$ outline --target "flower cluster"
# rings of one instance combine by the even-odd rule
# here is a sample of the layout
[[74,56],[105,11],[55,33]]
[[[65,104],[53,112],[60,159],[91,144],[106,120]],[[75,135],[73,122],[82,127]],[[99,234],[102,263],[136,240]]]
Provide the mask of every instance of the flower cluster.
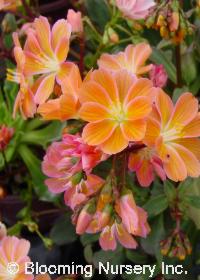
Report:
[[[167,75],[163,67],[146,63],[152,51],[148,43],[127,46],[125,50],[115,54],[102,54],[98,61],[98,68],[90,71],[82,80],[78,67],[74,63],[66,61],[69,48],[71,29],[75,32],[83,32],[80,22],[80,14],[75,19],[74,14],[70,12],[67,20],[59,20],[51,28],[47,19],[43,17],[37,18],[27,31],[27,36],[23,48],[20,44],[17,34],[14,34],[15,47],[14,51],[18,69],[14,72],[9,69],[9,78],[20,84],[20,89],[16,99],[14,111],[20,110],[24,117],[33,117],[37,111],[46,120],[56,119],[60,120],[77,119],[82,121],[79,134],[73,135],[65,133],[60,142],[54,142],[48,149],[43,161],[42,167],[43,171],[48,177],[46,184],[52,193],[64,193],[65,204],[73,210],[73,221],[76,225],[77,234],[100,232],[100,244],[102,248],[114,250],[118,240],[125,248],[136,248],[137,244],[133,236],[146,237],[150,230],[147,220],[147,213],[135,204],[133,194],[121,180],[116,181],[116,173],[112,169],[104,180],[96,174],[93,169],[102,161],[122,155],[128,156],[127,164],[130,172],[135,172],[141,186],[149,187],[157,174],[164,181],[167,177],[176,182],[185,180],[189,176],[197,178],[200,174],[200,139],[200,114],[198,110],[198,100],[190,93],[184,93],[174,105],[171,99],[161,88],[165,86],[167,79]],[[145,1],[149,3],[142,8],[138,1],[133,1],[132,6],[137,17],[146,15],[146,11],[154,5],[153,1]],[[130,1],[117,1],[118,5],[122,4],[131,11]]]
[[157,5],[152,13],[146,22],[146,26],[155,28],[155,29],[160,31],[160,35],[164,38],[166,39],[170,39],[176,44],[181,43],[184,39],[186,35],[191,33],[193,32],[193,28],[188,19],[181,6],[180,1],[176,0],[171,0],[169,1],[161,1],[161,3]]
[[11,140],[13,136],[14,132],[14,129],[12,128],[10,128],[4,125],[3,124],[0,128],[0,151],[1,151],[5,150],[7,146]]
[[[28,240],[20,239],[14,236],[7,236],[6,229],[4,225],[5,224],[0,223],[0,280],[22,280],[20,279],[29,280],[33,280],[35,276],[31,275],[26,275],[25,272],[25,263],[30,261],[30,257],[29,259],[28,254],[30,248],[30,244]],[[15,268],[12,264],[15,265],[16,263],[19,267]],[[16,273],[15,271],[14,269],[16,269]],[[10,268],[9,266],[10,263]]]

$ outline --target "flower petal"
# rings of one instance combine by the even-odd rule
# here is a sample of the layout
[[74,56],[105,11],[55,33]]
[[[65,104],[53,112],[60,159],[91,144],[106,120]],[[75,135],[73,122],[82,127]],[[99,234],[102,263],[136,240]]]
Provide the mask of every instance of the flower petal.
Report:
[[51,46],[51,32],[49,23],[47,18],[40,16],[40,17],[35,19],[34,24],[34,25],[36,32],[39,43],[41,47],[45,53],[46,54],[52,57],[53,56],[53,52]]
[[109,54],[102,54],[99,60],[98,59],[98,64],[99,68],[103,69],[107,69],[111,70],[116,71],[121,69],[120,65],[115,58],[116,57]]
[[115,251],[113,250],[115,250],[117,246],[117,242],[116,242],[113,230],[113,227],[107,226],[103,229],[103,230],[101,234],[100,235],[99,242],[102,249],[106,251],[109,250]]
[[104,88],[111,100],[115,103],[118,98],[118,91],[115,80],[112,75],[108,71],[104,70],[96,70],[92,73],[92,77],[95,82],[96,82]]
[[174,127],[184,126],[188,124],[195,118],[198,112],[198,100],[190,93],[185,93],[179,98],[174,108],[174,111],[172,116],[169,122],[170,122],[169,126],[172,127],[176,126]]
[[53,25],[52,32],[52,46],[55,51],[56,49],[60,43],[60,39],[61,41],[64,37],[65,38],[69,41],[71,33],[71,25],[66,21],[68,20],[60,19]]
[[182,137],[189,137],[187,138],[195,137],[199,137],[200,135],[200,112],[192,121],[185,126],[184,127],[182,131],[181,130],[181,134],[184,136]]
[[37,104],[41,104],[45,102],[53,92],[55,81],[55,74],[50,74],[52,75],[44,76],[44,77],[39,86],[35,94],[34,99],[35,103]]
[[128,141],[140,141],[144,138],[146,129],[146,121],[144,120],[136,120],[134,121],[124,121],[121,125],[121,129],[124,136]]
[[109,117],[109,112],[105,107],[100,104],[99,104],[92,102],[87,102],[83,104],[79,112],[80,117],[84,120],[90,122],[98,121],[102,120],[110,118]]
[[115,234],[117,238],[121,245],[122,244],[125,248],[134,249],[138,246],[136,245],[138,245],[134,238],[133,238],[131,234],[128,233],[122,224],[119,224],[115,223],[116,227],[115,228]]
[[199,161],[200,159],[200,139],[194,138],[181,138],[183,139],[179,139],[174,142],[183,146],[193,153],[198,159]]
[[151,81],[147,79],[143,78],[141,78],[137,80],[130,89],[125,100],[125,103],[128,104],[134,98],[138,96],[150,96],[151,92],[152,88],[153,90],[153,85]]
[[107,107],[111,104],[111,100],[108,95],[104,88],[95,82],[91,81],[83,83],[83,84],[78,93],[79,97],[81,103],[86,102],[95,102],[105,106],[106,107]]
[[163,127],[166,125],[170,118],[174,107],[173,103],[170,97],[161,89],[159,89],[159,90],[156,97],[155,104],[156,102],[156,107],[160,115]]
[[146,133],[144,138],[143,141],[145,144],[152,147],[155,146],[156,142],[156,139],[159,137],[160,133],[160,126],[158,122],[151,118],[148,118],[147,121]]
[[98,145],[102,143],[108,139],[112,134],[115,129],[116,125],[115,122],[114,122],[110,120],[104,120],[102,121],[96,122],[87,124],[84,128],[83,130],[82,137],[85,142],[90,145]]
[[[107,137],[107,140],[101,144],[101,148],[104,153],[111,154],[115,154],[120,152],[125,149],[128,145],[128,141],[124,136],[120,127],[121,126],[117,126],[113,132],[111,136],[110,134],[108,139]],[[104,129],[105,131],[105,126]]]
[[200,175],[200,163],[199,161],[192,152],[185,148],[185,147],[178,144],[173,144],[173,146],[179,154],[183,161],[186,166],[188,174],[188,176],[195,177],[199,177]]
[[127,104],[127,109],[126,107],[127,114],[127,118],[130,120],[135,120],[144,118],[150,113],[152,109],[150,101],[149,102],[148,98],[141,96],[134,98],[132,101]]

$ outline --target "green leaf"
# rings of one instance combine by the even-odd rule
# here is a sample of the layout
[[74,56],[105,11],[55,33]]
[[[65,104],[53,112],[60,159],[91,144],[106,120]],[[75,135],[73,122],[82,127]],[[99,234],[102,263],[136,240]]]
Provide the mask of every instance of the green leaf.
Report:
[[99,234],[83,234],[84,235],[81,235],[80,239],[82,244],[84,245],[82,246],[85,246],[89,244],[93,243],[99,240]]
[[44,185],[45,175],[42,173],[41,168],[41,161],[36,157],[31,149],[25,145],[20,145],[17,150],[19,154],[23,160],[27,167],[32,177],[34,185],[34,189],[37,194],[41,200],[50,201],[56,201],[57,199],[57,197],[51,194],[48,190],[48,188]]
[[30,132],[25,132],[21,138],[21,142],[24,143],[40,145],[46,146],[45,145],[48,143],[56,139],[58,139],[61,137],[62,129],[62,125],[60,122],[56,121],[53,122],[44,128],[38,130],[28,131]]
[[173,203],[174,199],[175,201],[176,195],[176,189],[174,185],[168,180],[167,179],[164,183],[164,190],[169,203]]
[[98,25],[99,29],[103,32],[104,29],[106,24],[110,19],[110,14],[109,7],[106,2],[105,0],[85,0],[85,3],[88,14],[91,19],[94,23]]
[[174,81],[172,82],[176,83],[176,69],[174,65],[165,54],[164,52],[158,49],[154,48],[153,47],[153,51],[151,57],[150,56],[151,61],[157,64],[162,64],[164,66],[167,73],[171,81]]
[[93,257],[93,253],[91,244],[88,244],[84,249],[84,255],[85,259],[87,262],[88,263],[92,263]]
[[197,73],[196,61],[195,61],[193,53],[189,52],[187,52],[187,53],[183,55],[181,59],[182,59],[182,74],[183,78],[187,85],[189,85],[196,79]]
[[144,253],[136,251],[137,250],[126,250],[126,258],[132,262],[138,264],[146,264],[148,262],[148,258]]
[[51,230],[50,234],[50,238],[54,241],[53,242],[59,246],[72,243],[72,242],[76,241],[77,237],[74,226],[72,225],[71,220],[70,214],[68,213],[59,218],[56,222]]
[[[159,215],[161,216],[154,218],[151,222],[151,231],[149,235],[145,239],[141,239],[141,245],[144,250],[146,253],[151,255],[156,256],[157,259],[159,263],[160,264],[162,260],[162,256],[160,250],[160,241],[164,238],[165,234],[164,223],[163,219],[163,215]],[[155,206],[156,208],[156,205]]]
[[165,210],[167,209],[168,205],[168,201],[166,196],[164,195],[157,195],[159,196],[154,196],[150,198],[148,202],[143,206],[146,211],[148,212],[149,218],[153,217],[160,214],[161,213]]
[[96,268],[100,267],[99,266],[99,262],[102,262],[104,265],[107,261],[108,262],[113,265],[121,264],[123,263],[125,259],[125,255],[122,247],[120,246],[119,245],[115,251],[105,251],[101,250],[97,252],[94,253],[93,258],[93,262]]
[[186,197],[186,201],[193,207],[200,209],[200,196],[198,196],[190,195]]

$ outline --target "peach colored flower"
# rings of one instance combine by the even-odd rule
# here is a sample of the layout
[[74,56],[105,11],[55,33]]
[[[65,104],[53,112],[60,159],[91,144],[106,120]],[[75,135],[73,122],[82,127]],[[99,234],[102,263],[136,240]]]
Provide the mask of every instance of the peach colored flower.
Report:
[[169,96],[160,89],[155,98],[155,107],[151,115],[148,120],[146,135],[144,141],[145,144],[151,147],[154,147],[159,157],[162,161],[164,170],[167,176],[174,181],[181,181],[185,180],[187,176],[196,177],[200,176],[200,141],[198,138],[200,135],[200,114],[198,111],[198,100],[190,93],[184,93],[178,100],[175,105],[174,105]]
[[[30,248],[30,243],[26,240],[15,237],[5,236],[7,237],[4,237],[0,244],[0,280],[31,280],[35,277],[32,275],[26,275],[25,272],[25,263],[30,261],[29,257],[27,256]],[[14,275],[10,273],[9,274],[8,267],[9,263],[13,263],[11,262],[17,263],[19,266],[19,271]]]
[[76,12],[72,9],[69,9],[68,12],[67,17],[67,21],[71,24],[72,30],[72,32],[77,33],[82,33],[83,31],[83,27],[82,16],[81,12]]
[[149,9],[155,6],[156,5],[154,1],[152,0],[116,0],[116,4],[119,9],[125,16],[131,19],[136,20],[141,19],[145,19],[149,14]]
[[61,85],[66,73],[68,72],[68,68],[71,67],[71,63],[65,62],[68,54],[69,48],[69,42],[71,31],[71,27],[66,20],[62,19],[56,22],[51,29],[47,18],[41,16],[38,18],[36,18],[33,24],[33,28],[28,29],[27,33],[27,37],[24,48],[25,62],[24,67],[24,71],[26,76],[36,76],[40,75],[38,80],[38,84],[39,84],[34,96],[34,100],[36,104],[41,104],[45,102],[53,92],[56,81],[60,85]]
[[55,142],[48,148],[42,164],[42,170],[46,176],[51,177],[45,181],[46,184],[52,192],[57,193],[63,192],[67,189],[67,185],[75,174],[83,171],[89,174],[94,166],[95,167],[102,159],[103,161],[106,157],[98,148],[89,146],[90,145],[85,144],[81,137],[77,135],[64,134],[61,142]]
[[145,73],[150,71],[153,65],[149,65],[145,66],[146,60],[150,57],[152,50],[148,43],[139,43],[141,44],[133,45],[128,45],[125,50],[124,52],[120,52],[116,54],[103,54],[98,61],[98,66],[102,69],[106,69],[110,71],[115,72],[124,69],[135,75],[140,76]]
[[0,151],[5,150],[7,146],[8,145],[12,138],[14,133],[14,129],[12,128],[6,127],[5,125],[1,125],[3,126],[0,126]]
[[131,191],[127,189],[124,189],[122,194],[120,198],[117,202],[116,207],[118,213],[122,220],[122,222],[128,232],[129,233],[138,236],[146,237],[150,231],[149,224],[148,226],[147,220],[147,216],[146,211],[136,205],[133,195]]
[[87,228],[92,220],[94,213],[94,207],[93,202],[89,202],[91,203],[86,204],[81,211],[78,217],[76,224],[76,233],[80,235],[85,233]]
[[126,248],[133,249],[134,249],[137,247],[137,243],[131,234],[129,234],[124,225],[122,224],[124,223],[118,223],[116,220],[114,223],[106,226],[101,233],[100,236],[99,242],[102,249],[106,251],[109,250],[110,250],[114,251],[117,247],[117,241],[123,246]]
[[160,65],[153,65],[151,71],[149,73],[150,78],[153,83],[153,85],[156,87],[158,87],[162,88],[166,86],[168,78],[168,76],[163,65],[162,64]]
[[112,74],[105,70],[100,69],[91,73],[90,78],[85,81],[82,86],[79,93],[79,98],[82,105],[79,114],[82,119],[89,122],[83,129],[82,137],[84,141],[90,145],[99,147],[104,152],[108,154],[114,154],[118,153],[126,148],[130,141],[139,141],[143,139],[146,129],[146,118],[151,111],[151,106],[150,97],[154,90],[151,82],[147,79],[138,79],[138,80],[125,70],[119,71],[112,75]]
[[78,110],[80,106],[77,93],[82,83],[82,81],[78,67],[74,64],[72,64],[69,68],[65,78],[62,83],[62,93],[60,97],[52,100],[50,100],[44,103],[39,106],[37,112],[46,120],[60,120],[62,121],[70,119],[76,119],[78,116]]
[[65,204],[71,208],[73,210],[79,205],[86,202],[90,196],[96,194],[102,187],[104,183],[104,180],[98,176],[97,176],[93,174],[89,174],[86,180],[82,179],[79,184],[74,185],[73,182],[69,182],[65,187],[65,195],[64,193]]
[[17,7],[21,5],[21,0],[0,0],[0,11],[4,10],[5,11],[14,11],[18,8]]
[[25,56],[20,43],[18,37],[17,33],[13,33],[13,40],[15,45],[14,49],[14,53],[15,59],[17,63],[17,68],[16,70],[8,69],[7,78],[10,81],[20,84],[20,88],[16,98],[14,106],[13,114],[14,118],[19,109],[24,119],[28,118],[29,117],[33,117],[36,112],[36,105],[34,101],[34,92],[37,88],[37,84],[33,85],[33,81],[32,78],[26,78],[24,73],[25,57]]
[[158,175],[163,181],[166,180],[166,176],[161,159],[156,154],[154,149],[147,147],[141,149],[136,152],[130,154],[129,158],[129,162],[128,165],[130,170],[136,172],[136,175],[140,185],[143,187],[148,187],[154,180],[155,179],[155,175]]

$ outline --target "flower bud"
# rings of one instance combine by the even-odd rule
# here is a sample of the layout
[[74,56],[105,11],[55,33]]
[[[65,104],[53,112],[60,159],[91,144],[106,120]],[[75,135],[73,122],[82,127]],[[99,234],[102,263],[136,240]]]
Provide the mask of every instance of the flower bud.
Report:
[[95,204],[94,201],[92,201],[84,206],[79,215],[77,221],[76,229],[76,233],[80,235],[85,233],[87,229],[87,228],[92,220],[94,214],[96,210]]
[[72,32],[77,33],[83,33],[83,25],[81,12],[76,12],[72,9],[69,9],[68,12],[67,17],[67,21],[71,24],[72,28]]
[[12,128],[7,127],[4,125],[3,124],[0,128],[0,151],[2,151],[6,149],[7,145],[8,145],[12,138],[14,133],[14,129]]
[[161,65],[153,65],[151,70],[149,74],[150,76],[151,81],[153,82],[153,86],[162,88],[166,86],[167,81],[168,77],[167,72],[166,72],[164,67],[161,63]]

